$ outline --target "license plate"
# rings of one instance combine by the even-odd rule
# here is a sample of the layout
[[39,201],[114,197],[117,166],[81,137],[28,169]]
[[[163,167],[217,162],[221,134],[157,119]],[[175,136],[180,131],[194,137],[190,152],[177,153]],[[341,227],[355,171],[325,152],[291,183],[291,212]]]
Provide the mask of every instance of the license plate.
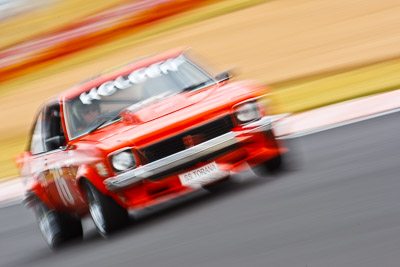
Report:
[[202,186],[216,181],[226,177],[229,175],[229,172],[227,171],[220,170],[216,162],[212,162],[208,164],[188,172],[183,173],[178,175],[182,185],[191,187],[198,188]]

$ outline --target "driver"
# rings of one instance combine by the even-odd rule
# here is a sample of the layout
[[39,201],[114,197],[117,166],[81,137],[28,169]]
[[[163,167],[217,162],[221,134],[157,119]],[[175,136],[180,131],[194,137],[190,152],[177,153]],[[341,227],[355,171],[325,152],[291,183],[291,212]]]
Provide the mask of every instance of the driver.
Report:
[[75,116],[76,123],[75,124],[76,131],[81,131],[83,130],[96,120],[96,118],[101,114],[99,102],[97,100],[93,100],[91,104],[83,104],[79,99],[75,104],[73,110],[73,112]]
[[93,101],[92,104],[88,104],[84,105],[83,106],[81,113],[83,120],[86,123],[84,124],[88,124],[96,119],[100,114],[100,108],[98,104],[98,101]]

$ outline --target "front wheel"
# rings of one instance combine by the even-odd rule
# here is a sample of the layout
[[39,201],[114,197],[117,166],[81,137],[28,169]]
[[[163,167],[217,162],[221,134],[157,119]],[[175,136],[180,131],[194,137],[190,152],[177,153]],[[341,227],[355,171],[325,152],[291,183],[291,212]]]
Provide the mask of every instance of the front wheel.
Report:
[[98,231],[102,236],[106,236],[128,225],[129,221],[129,215],[127,211],[113,200],[111,197],[103,195],[93,184],[84,179],[83,186],[85,194],[88,204],[90,213],[94,223]]
[[38,223],[41,232],[46,242],[50,248],[54,249],[59,247],[68,241],[79,238],[82,239],[83,233],[82,226],[80,218],[75,218],[67,214],[64,214],[54,210],[50,210],[43,202],[36,198],[34,206],[34,210]]
[[283,159],[282,155],[279,155],[271,159],[256,166],[252,167],[252,171],[258,176],[264,176],[270,174],[276,174],[281,171],[283,170]]
[[226,189],[227,188],[228,188],[233,184],[231,179],[230,176],[227,176],[227,177],[214,183],[207,185],[203,186],[204,189],[212,193],[217,193]]

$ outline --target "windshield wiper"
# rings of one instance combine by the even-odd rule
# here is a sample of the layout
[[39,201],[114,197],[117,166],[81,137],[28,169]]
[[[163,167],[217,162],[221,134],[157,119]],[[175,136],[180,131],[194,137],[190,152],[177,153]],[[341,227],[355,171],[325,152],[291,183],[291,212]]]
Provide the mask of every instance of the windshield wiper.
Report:
[[116,120],[120,118],[120,115],[118,111],[118,114],[111,118],[101,122],[89,130],[87,134],[89,134],[95,131],[108,122],[111,122]]
[[194,84],[183,89],[180,91],[182,92],[194,90],[194,89],[205,86],[210,80],[203,82],[195,84]]

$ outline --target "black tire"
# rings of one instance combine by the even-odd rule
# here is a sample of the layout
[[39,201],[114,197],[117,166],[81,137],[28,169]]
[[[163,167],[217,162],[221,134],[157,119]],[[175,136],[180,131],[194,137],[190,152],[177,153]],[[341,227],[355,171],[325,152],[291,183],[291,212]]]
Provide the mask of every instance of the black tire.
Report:
[[232,181],[229,175],[228,177],[214,183],[207,185],[203,186],[203,188],[212,193],[217,193],[222,191],[228,187],[229,187],[232,185]]
[[284,164],[283,163],[283,159],[282,155],[279,155],[275,157],[252,168],[252,171],[258,176],[263,176],[272,174],[276,174],[282,171],[283,169]]
[[83,239],[83,233],[82,226],[80,218],[75,218],[67,214],[61,213],[57,211],[49,209],[43,202],[36,198],[34,205],[34,209],[35,213],[39,226],[39,228],[46,242],[50,248],[54,249],[58,248],[67,242],[76,239]]
[[87,180],[83,180],[83,186],[85,194],[88,204],[90,213],[94,223],[99,233],[104,237],[128,225],[130,220],[128,212],[110,197],[102,194],[94,185]]

